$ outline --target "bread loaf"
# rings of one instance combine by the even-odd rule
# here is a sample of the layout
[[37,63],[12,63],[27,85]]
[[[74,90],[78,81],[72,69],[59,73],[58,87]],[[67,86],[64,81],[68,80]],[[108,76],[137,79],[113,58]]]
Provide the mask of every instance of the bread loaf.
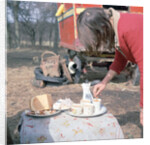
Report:
[[32,98],[30,102],[30,109],[33,111],[39,111],[52,109],[53,104],[51,95],[49,94],[42,94],[44,95],[39,95]]

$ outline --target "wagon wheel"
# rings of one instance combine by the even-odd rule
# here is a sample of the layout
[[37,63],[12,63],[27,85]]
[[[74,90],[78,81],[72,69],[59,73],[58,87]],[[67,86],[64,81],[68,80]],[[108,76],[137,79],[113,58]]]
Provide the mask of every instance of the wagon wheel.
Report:
[[79,83],[82,69],[82,64],[80,58],[77,56],[76,55],[73,59],[73,60],[75,63],[76,65],[77,63],[77,68],[74,78],[74,83]]
[[71,77],[73,77],[74,83],[79,83],[82,70],[82,61],[81,60],[78,56],[77,52],[69,49],[68,52],[69,57],[74,63],[75,61],[76,66],[77,64],[76,72],[74,76]]
[[71,75],[72,79],[74,83],[79,83],[82,69],[82,64],[80,58],[76,55],[70,57],[70,55],[68,56],[64,56],[65,61],[66,59],[66,64],[68,67],[70,60],[71,59],[77,66],[76,71],[74,75]]

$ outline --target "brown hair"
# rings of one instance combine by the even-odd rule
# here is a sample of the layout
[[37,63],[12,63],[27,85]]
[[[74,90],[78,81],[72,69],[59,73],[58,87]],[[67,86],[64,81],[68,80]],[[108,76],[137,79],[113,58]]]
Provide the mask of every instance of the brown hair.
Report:
[[99,51],[101,52],[107,50],[111,50],[113,47],[114,49],[114,42],[115,44],[114,37],[115,35],[114,30],[109,20],[109,15],[105,13],[104,9],[103,8],[99,8],[93,7],[95,8],[88,8],[81,13],[80,14],[77,19],[77,26],[79,39],[80,41],[87,51]]

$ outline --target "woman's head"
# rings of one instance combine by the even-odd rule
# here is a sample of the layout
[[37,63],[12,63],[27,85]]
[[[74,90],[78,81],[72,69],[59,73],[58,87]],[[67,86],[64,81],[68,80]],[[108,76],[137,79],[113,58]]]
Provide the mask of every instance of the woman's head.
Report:
[[104,9],[102,8],[88,8],[82,12],[78,17],[77,22],[77,26],[79,38],[81,43],[82,43],[86,50],[91,51],[103,51],[114,48],[114,36],[115,34],[111,24],[109,20],[109,15],[105,13]]

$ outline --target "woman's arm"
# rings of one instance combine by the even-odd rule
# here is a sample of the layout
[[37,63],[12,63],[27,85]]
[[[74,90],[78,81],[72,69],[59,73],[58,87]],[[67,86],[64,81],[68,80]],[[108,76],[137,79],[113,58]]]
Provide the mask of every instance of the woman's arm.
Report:
[[99,94],[100,96],[100,94],[105,88],[107,84],[117,73],[115,71],[111,70],[109,70],[105,77],[103,80],[101,80],[103,81],[98,84],[94,86],[93,93],[94,97],[98,97]]
[[110,69],[105,77],[102,81],[102,83],[107,84],[117,73],[113,70]]
[[115,52],[115,57],[114,61],[109,68],[109,70],[105,77],[102,81],[102,82],[94,86],[93,93],[94,97],[98,97],[99,94],[100,96],[100,94],[105,88],[107,84],[116,74],[120,74],[120,73],[125,67],[127,63],[127,59],[117,50]]

